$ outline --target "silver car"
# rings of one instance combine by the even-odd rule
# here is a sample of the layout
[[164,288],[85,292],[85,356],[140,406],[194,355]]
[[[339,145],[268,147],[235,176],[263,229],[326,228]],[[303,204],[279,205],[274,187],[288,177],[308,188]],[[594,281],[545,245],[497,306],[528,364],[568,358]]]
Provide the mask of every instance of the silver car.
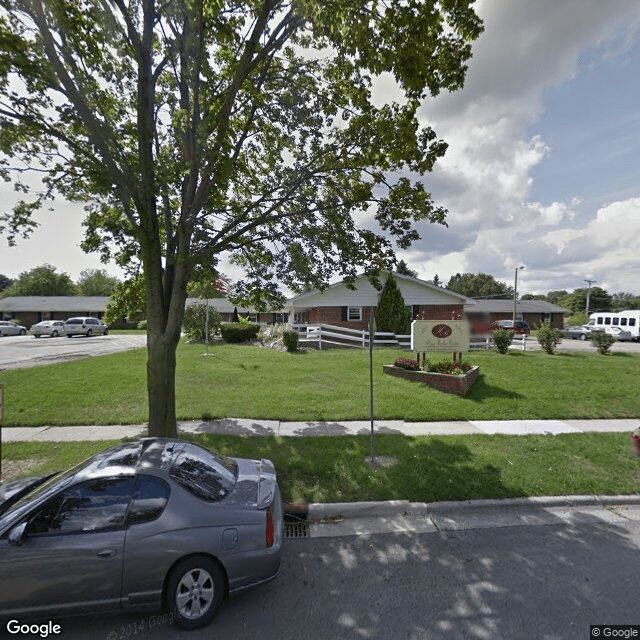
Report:
[[19,325],[12,323],[14,322],[8,321],[0,320],[0,336],[17,335],[26,335],[26,327]]
[[146,438],[136,442],[118,445],[95,455],[67,472],[0,485],[0,580],[3,595],[0,601],[0,617],[48,616],[116,609],[164,608],[180,627],[190,629],[209,624],[226,595],[272,580],[279,572],[283,534],[283,505],[274,467],[271,461],[225,458],[194,444],[176,439]]
[[37,338],[44,336],[57,337],[65,333],[63,321],[59,320],[47,320],[38,323],[31,326],[29,332]]
[[68,338],[77,335],[84,335],[88,337],[94,335],[107,335],[108,331],[108,327],[97,318],[91,317],[73,317],[66,320],[63,325],[64,331]]
[[585,341],[589,338],[594,331],[602,331],[602,329],[586,325],[577,325],[575,326],[569,326],[564,329],[564,336],[568,338],[575,339],[579,339]]

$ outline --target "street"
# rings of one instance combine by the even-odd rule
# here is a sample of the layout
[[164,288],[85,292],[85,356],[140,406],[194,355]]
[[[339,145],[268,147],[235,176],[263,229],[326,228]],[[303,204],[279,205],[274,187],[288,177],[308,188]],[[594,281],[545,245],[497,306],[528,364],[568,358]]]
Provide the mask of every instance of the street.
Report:
[[225,638],[242,640],[293,639],[329,640],[357,638],[379,640],[440,640],[465,639],[482,640],[587,640],[591,624],[640,624],[636,595],[640,590],[640,515],[636,508],[628,519],[613,509],[588,510],[568,519],[539,526],[482,527],[473,529],[441,530],[434,533],[398,533],[383,535],[285,540],[281,574],[275,582],[228,600],[211,626],[188,633],[171,626],[168,617],[156,614],[134,614],[53,620],[63,628],[58,638],[111,640],[131,638],[145,640]]

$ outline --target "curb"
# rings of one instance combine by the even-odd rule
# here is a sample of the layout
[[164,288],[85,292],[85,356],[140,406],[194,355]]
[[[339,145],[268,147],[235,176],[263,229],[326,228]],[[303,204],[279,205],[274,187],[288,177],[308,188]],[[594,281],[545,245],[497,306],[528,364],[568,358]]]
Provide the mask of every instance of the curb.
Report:
[[284,505],[284,512],[289,515],[306,518],[311,521],[337,517],[348,518],[357,518],[392,517],[408,512],[434,513],[464,511],[472,509],[483,509],[533,507],[545,508],[622,505],[640,505],[640,493],[630,495],[589,495],[543,496],[497,499],[483,499],[459,501],[421,502],[411,502],[406,500],[335,503],[290,503]]

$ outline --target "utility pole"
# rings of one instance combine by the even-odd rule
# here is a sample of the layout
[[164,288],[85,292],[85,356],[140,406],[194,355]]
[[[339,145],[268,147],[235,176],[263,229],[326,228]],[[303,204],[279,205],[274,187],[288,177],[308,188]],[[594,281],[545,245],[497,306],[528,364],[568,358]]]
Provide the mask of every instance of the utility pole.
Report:
[[588,288],[586,300],[586,312],[587,318],[589,317],[590,299],[590,293],[591,285],[596,282],[598,281],[594,280],[590,280],[585,278],[585,282],[589,283],[588,284]]

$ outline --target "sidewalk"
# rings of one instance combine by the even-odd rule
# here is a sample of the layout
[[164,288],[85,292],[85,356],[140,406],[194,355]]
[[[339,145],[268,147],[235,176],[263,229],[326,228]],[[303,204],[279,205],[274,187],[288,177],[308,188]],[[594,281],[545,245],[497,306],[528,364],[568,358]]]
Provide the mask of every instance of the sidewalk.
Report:
[[[374,420],[375,433],[414,436],[433,435],[438,436],[476,434],[530,435],[534,434],[551,435],[566,433],[607,432],[630,432],[640,427],[640,419],[619,419],[611,420],[602,419],[598,420],[527,420],[485,421],[421,422],[407,422],[399,420]],[[227,418],[213,421],[184,421],[178,423],[178,433],[206,433],[245,436],[274,436],[289,437],[367,435],[371,426],[369,421],[291,422],[237,418]],[[5,442],[30,441],[36,442],[113,440],[128,437],[146,436],[146,425],[135,425],[4,427],[1,431],[1,440]]]
[[[622,526],[640,522],[640,495],[616,496],[586,495],[421,503],[401,501],[287,505],[285,511],[294,516],[290,537],[333,537],[398,533],[439,533],[480,528],[590,523],[595,521]],[[471,434],[542,435],[595,432],[629,432],[640,427],[640,419],[620,419],[616,420],[527,420],[435,422],[374,421],[375,433],[442,436]],[[322,422],[285,422],[236,418],[218,420],[178,422],[178,433],[209,433],[244,436],[278,436],[285,437],[369,435],[370,421]],[[50,442],[115,440],[126,437],[146,436],[146,425],[7,427],[1,429],[1,442]],[[296,524],[296,516],[300,516],[300,530]]]

